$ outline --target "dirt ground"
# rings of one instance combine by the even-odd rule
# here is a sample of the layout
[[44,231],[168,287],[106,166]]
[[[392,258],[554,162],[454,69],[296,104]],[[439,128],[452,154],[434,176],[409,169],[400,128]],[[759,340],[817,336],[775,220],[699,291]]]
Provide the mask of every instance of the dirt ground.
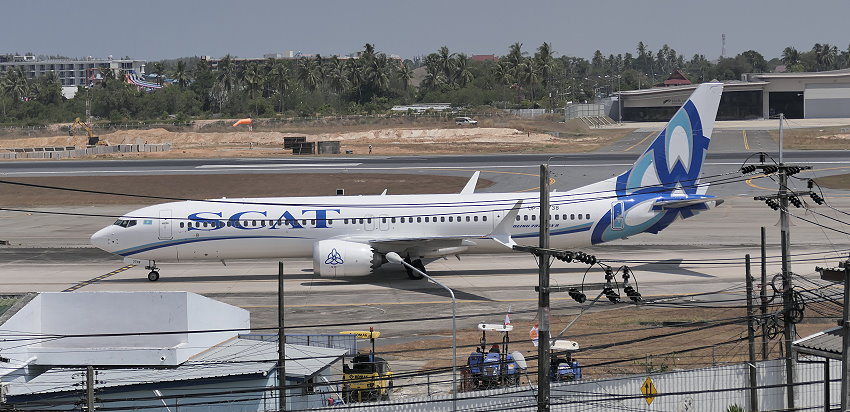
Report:
[[[733,343],[726,342],[747,337],[746,322],[742,321],[727,325],[712,327],[715,323],[746,316],[745,309],[736,307],[712,309],[700,308],[678,308],[664,309],[622,304],[609,310],[587,314],[573,326],[563,338],[578,342],[582,350],[574,356],[583,366],[584,378],[601,378],[629,374],[668,371],[747,361],[748,351],[746,340]],[[405,360],[410,360],[418,353],[423,353],[424,369],[451,367],[451,330],[431,333],[449,338],[394,345],[381,346],[380,351],[389,358],[398,358],[399,353],[405,353]],[[537,351],[528,337],[532,322],[513,322],[514,330],[511,334],[510,352],[521,351],[528,361],[531,381],[535,381],[536,361]],[[458,365],[464,364],[468,355],[476,349],[481,337],[480,331],[465,330],[458,333]],[[807,320],[797,325],[797,335],[806,336],[834,326],[834,322],[821,319]],[[552,316],[551,332],[555,336],[572,320],[572,316]],[[770,358],[780,357],[781,335],[770,341]],[[488,337],[488,348],[502,338],[492,332]],[[757,333],[757,356],[760,356],[760,338]],[[835,315],[840,317],[840,308],[835,307]],[[435,347],[446,348],[437,350],[422,350]]]
[[[785,149],[796,149],[809,150],[818,149],[831,150],[850,149],[850,134],[847,127],[796,128],[785,129],[783,132],[784,136],[784,145]],[[778,142],[779,138],[779,130],[772,130],[770,133],[774,141]]]
[[836,175],[823,177],[815,179],[817,184],[825,188],[835,189],[850,190],[850,174],[842,174]]
[[[288,124],[257,124],[253,131],[225,127],[224,122],[174,130],[160,128],[141,130],[122,130],[99,134],[100,138],[112,144],[172,143],[172,150],[168,152],[142,153],[125,153],[91,156],[95,158],[176,158],[199,157],[291,157],[291,151],[283,150],[284,137],[306,136],[308,142],[341,141],[341,153],[389,155],[460,153],[528,153],[551,152],[587,152],[609,144],[625,136],[632,129],[589,129],[578,121],[564,123],[551,118],[523,119],[508,117],[482,118],[478,127],[458,126],[449,120],[428,119],[414,122],[388,118],[372,124],[350,124],[343,120]],[[6,136],[0,139],[0,147],[14,148],[56,146],[83,146],[86,142],[85,136],[69,136],[58,133],[50,137],[24,137]]]
[[[464,177],[405,174],[368,174],[346,173],[333,174],[313,173],[296,174],[242,174],[131,176],[70,177],[66,176],[0,179],[0,182],[11,182],[95,191],[185,199],[261,197],[286,196],[293,192],[301,196],[322,196],[335,195],[338,188],[344,189],[346,195],[378,195],[386,188],[390,194],[440,193],[459,192],[469,179]],[[153,204],[169,201],[162,199],[84,193],[78,192],[0,183],[0,206],[41,206],[119,204]],[[494,184],[491,180],[480,178],[477,183],[477,188],[485,188]]]

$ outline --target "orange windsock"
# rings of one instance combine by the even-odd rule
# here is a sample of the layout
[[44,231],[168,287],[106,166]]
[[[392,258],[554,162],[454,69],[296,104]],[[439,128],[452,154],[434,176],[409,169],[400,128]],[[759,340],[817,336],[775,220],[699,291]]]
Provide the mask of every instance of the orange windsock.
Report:
[[240,125],[248,125],[252,124],[252,119],[250,118],[245,118],[237,121],[231,126],[236,127]]

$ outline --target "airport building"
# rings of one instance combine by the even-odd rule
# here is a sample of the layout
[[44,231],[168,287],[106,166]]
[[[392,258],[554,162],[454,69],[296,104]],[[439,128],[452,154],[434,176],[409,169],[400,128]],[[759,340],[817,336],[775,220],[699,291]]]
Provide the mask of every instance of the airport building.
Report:
[[140,73],[144,73],[145,60],[125,59],[99,59],[95,58],[77,59],[61,59],[39,60],[34,56],[12,56],[7,55],[0,57],[0,74],[10,70],[22,69],[28,79],[34,79],[49,73],[55,73],[63,89],[63,94],[67,96],[71,88],[75,93],[77,86],[87,86],[93,77],[98,75],[101,69],[109,67],[117,76],[119,71]]
[[[769,118],[782,113],[788,118],[794,119],[811,118],[839,118],[850,117],[850,69],[833,71],[789,73],[754,73],[744,74],[741,80],[725,82],[723,94],[717,116],[717,120],[744,120]],[[698,85],[694,84],[627,91],[622,92],[622,101],[611,105],[610,116],[614,119],[618,119],[618,106],[622,107],[622,121],[667,121]]]
[[[278,341],[268,336],[245,334],[250,328],[248,311],[192,293],[184,292],[57,292],[25,295],[0,315],[0,330],[4,331],[0,346],[0,410],[79,410],[79,404],[86,396],[86,368],[91,366],[96,373],[93,386],[97,409],[171,411],[255,411],[278,410]],[[313,385],[339,379],[338,361],[353,351],[354,337],[335,335],[320,339],[295,339],[310,345],[285,344],[285,384],[298,387],[287,389],[287,410],[299,410],[325,406],[332,395],[326,385]]]

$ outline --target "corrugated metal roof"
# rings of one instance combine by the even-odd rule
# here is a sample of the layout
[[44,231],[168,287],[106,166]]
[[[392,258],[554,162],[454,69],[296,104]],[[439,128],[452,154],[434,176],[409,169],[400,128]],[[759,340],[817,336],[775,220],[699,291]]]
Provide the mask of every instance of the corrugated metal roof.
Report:
[[793,342],[795,348],[798,352],[820,355],[834,355],[829,357],[833,359],[840,359],[842,352],[842,327],[836,327],[825,330],[809,336],[805,337]]
[[[208,378],[257,374],[265,375],[274,369],[277,363],[277,343],[234,338],[203,352],[177,367],[165,369],[137,368],[104,369],[98,371],[96,388],[105,388],[154,383],[184,381]],[[314,347],[286,344],[286,376],[310,376],[320,371],[344,355],[347,351],[342,349]],[[8,395],[11,396],[79,390],[79,386],[72,386],[85,380],[83,372],[79,369],[54,368],[27,382],[17,380],[10,382]]]

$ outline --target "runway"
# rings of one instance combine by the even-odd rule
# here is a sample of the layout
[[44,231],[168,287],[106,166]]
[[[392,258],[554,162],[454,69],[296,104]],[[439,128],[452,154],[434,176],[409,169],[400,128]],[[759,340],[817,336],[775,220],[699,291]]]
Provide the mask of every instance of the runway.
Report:
[[[196,292],[248,309],[255,328],[274,327],[277,323],[277,260],[243,261],[160,265],[162,277],[157,283],[147,282],[143,268],[120,269],[126,265],[118,258],[87,247],[89,235],[112,221],[111,217],[67,217],[0,211],[1,239],[20,247],[0,247],[0,293],[73,290],[90,291],[181,290]],[[752,151],[720,151],[710,153],[702,174],[718,181],[708,191],[727,201],[718,209],[674,225],[658,235],[644,235],[584,250],[617,268],[626,263],[634,269],[642,294],[652,298],[708,293],[691,299],[704,302],[740,297],[744,273],[743,258],[747,252],[758,259],[759,226],[767,226],[771,276],[778,271],[778,214],[751,196],[776,192],[776,184],[768,179],[745,180],[737,171]],[[111,161],[13,162],[0,164],[0,177],[178,174],[269,173],[323,172],[402,173],[466,176],[477,170],[496,183],[485,191],[533,191],[539,182],[539,163],[551,159],[555,190],[566,190],[599,181],[628,168],[634,162],[638,149],[578,155],[512,155],[271,159],[206,159]],[[381,321],[449,316],[448,296],[440,288],[425,282],[408,279],[401,268],[388,265],[370,276],[343,280],[315,278],[310,260],[298,259],[284,261],[287,323],[298,333],[338,331],[352,326],[323,326],[361,321],[364,326]],[[535,259],[523,254],[454,256],[428,265],[429,273],[455,290],[459,300],[460,326],[468,329],[481,322],[499,322],[510,306],[515,320],[531,320],[535,316],[537,271]],[[850,237],[792,218],[793,271],[804,276],[814,276],[814,265],[831,266],[850,249]],[[786,161],[814,165],[814,170],[798,174],[802,178],[850,172],[850,162],[843,151],[786,151]],[[587,265],[554,262],[552,285],[585,286],[589,295],[597,293],[603,278],[599,268],[585,273]],[[444,320],[382,324],[386,337],[401,339],[426,331],[446,329]],[[134,205],[88,206],[62,207],[66,211],[114,216],[133,209]],[[581,306],[563,294],[553,296],[553,312],[577,313]],[[844,191],[827,191],[831,203],[842,210],[850,210],[850,200]],[[849,220],[823,207],[817,210],[844,221]],[[595,310],[611,309],[618,306],[602,301]],[[847,232],[850,228],[819,218],[823,222]],[[818,220],[800,210],[799,217]],[[797,188],[804,188],[805,182],[793,180]]]

